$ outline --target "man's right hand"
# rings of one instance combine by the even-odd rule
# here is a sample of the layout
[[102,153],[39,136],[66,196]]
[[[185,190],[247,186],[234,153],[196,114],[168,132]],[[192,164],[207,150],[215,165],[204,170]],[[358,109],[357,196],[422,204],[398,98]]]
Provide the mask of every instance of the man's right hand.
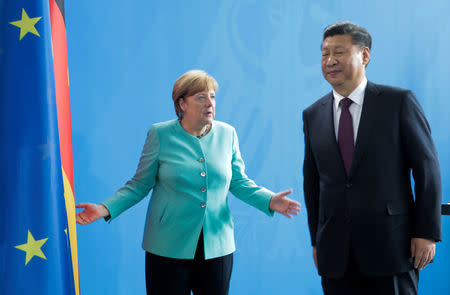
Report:
[[317,252],[316,247],[313,247],[313,257],[316,268],[317,269],[318,269],[317,256]]

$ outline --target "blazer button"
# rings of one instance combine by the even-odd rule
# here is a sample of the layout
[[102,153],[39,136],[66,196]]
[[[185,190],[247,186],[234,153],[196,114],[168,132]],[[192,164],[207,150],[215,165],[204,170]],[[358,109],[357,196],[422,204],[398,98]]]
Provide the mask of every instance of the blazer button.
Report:
[[345,188],[351,188],[352,187],[352,183],[348,182],[347,182],[345,186],[347,187]]
[[203,177],[207,176],[206,175],[206,172],[203,171],[199,174]]
[[199,205],[203,208],[206,207],[206,203],[203,202]]
[[201,192],[206,192],[206,188],[204,187],[202,187],[201,190]]
[[199,160],[199,162],[203,163],[204,162],[204,158],[202,156]]

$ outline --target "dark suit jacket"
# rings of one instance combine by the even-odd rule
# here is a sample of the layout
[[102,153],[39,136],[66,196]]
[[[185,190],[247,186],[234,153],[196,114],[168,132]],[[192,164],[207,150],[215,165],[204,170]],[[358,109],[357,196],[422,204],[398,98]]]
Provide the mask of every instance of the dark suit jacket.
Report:
[[[318,264],[319,274],[331,278],[341,277],[345,272],[351,247],[361,272],[369,276],[381,276],[404,272],[412,269],[412,259],[410,259],[410,241],[412,237],[433,239],[437,241],[441,240],[441,221],[440,217],[441,187],[440,171],[436,150],[431,137],[430,127],[419,104],[411,91],[368,82],[366,89],[353,160],[349,176],[346,176],[335,135],[333,117],[333,96],[332,92],[321,98],[303,112],[305,141],[304,178],[304,190],[312,245],[317,247]],[[414,198],[411,183],[411,170],[414,178]]]

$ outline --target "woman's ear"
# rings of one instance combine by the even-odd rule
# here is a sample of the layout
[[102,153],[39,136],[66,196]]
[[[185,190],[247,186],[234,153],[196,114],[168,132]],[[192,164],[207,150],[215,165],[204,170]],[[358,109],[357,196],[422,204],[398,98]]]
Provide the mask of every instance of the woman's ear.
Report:
[[185,101],[183,97],[179,98],[179,105],[182,111],[184,112],[186,107]]

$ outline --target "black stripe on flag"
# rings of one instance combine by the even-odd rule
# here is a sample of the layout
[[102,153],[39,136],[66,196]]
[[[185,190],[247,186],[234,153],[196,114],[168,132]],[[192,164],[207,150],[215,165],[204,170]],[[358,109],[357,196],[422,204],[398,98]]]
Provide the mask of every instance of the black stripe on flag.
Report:
[[55,1],[59,8],[61,12],[62,17],[63,17],[65,23],[65,15],[64,0],[55,0]]

